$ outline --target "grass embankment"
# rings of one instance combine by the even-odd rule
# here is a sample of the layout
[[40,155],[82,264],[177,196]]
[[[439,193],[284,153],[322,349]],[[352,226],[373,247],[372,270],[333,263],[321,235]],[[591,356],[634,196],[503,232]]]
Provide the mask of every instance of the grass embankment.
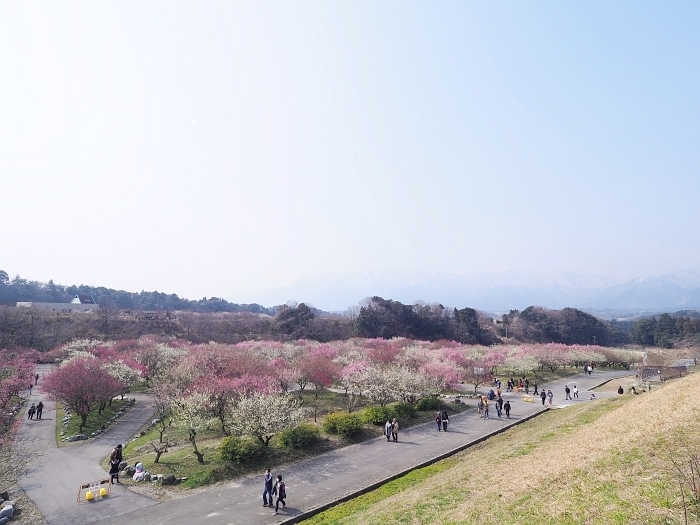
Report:
[[[97,409],[93,410],[88,416],[85,427],[82,428],[82,433],[88,436],[102,427],[106,428],[115,422],[111,419],[123,408],[128,407],[128,398],[123,400],[119,400],[115,399],[99,413]],[[81,433],[80,429],[81,417],[72,411],[67,425],[64,425],[63,420],[65,413],[64,407],[58,401],[56,404],[56,441],[59,446],[65,444],[62,438],[76,435]]]
[[[277,436],[272,439],[268,447],[264,448],[264,456],[245,463],[235,463],[222,460],[219,454],[219,446],[224,436],[217,424],[213,424],[212,429],[197,434],[197,444],[205,459],[204,465],[198,463],[188,439],[187,431],[171,426],[166,433],[170,443],[176,443],[160,459],[159,463],[154,463],[155,455],[151,442],[158,444],[159,437],[156,429],[150,429],[146,434],[127,444],[124,453],[125,459],[132,465],[139,461],[143,463],[145,470],[153,474],[174,474],[178,477],[188,477],[187,481],[180,486],[190,488],[232,479],[252,473],[273,465],[277,468],[306,458],[382,435],[384,426],[365,424],[357,434],[345,437],[325,434],[321,429],[320,439],[315,443],[303,449],[295,449],[283,446]],[[347,398],[342,394],[325,390],[316,400],[314,393],[310,392],[303,393],[304,401],[303,406],[309,409],[308,423],[317,425],[320,430],[323,418],[329,413],[346,410]],[[415,417],[409,420],[402,420],[402,429],[418,424],[433,421],[435,410],[417,411]],[[462,412],[473,405],[450,404],[445,406],[451,414]],[[362,400],[356,410],[359,414],[366,406]]]
[[[628,395],[576,405],[564,410],[551,411],[442,462],[394,481],[377,490],[326,511],[303,523],[309,525],[394,524],[442,523],[447,524],[531,523],[558,525],[605,524],[685,524],[684,509],[678,477],[670,458],[683,459],[699,451],[700,419],[696,401],[700,396],[700,382],[697,376],[688,376],[638,396]],[[693,507],[685,491],[689,523],[699,523],[698,507]]]

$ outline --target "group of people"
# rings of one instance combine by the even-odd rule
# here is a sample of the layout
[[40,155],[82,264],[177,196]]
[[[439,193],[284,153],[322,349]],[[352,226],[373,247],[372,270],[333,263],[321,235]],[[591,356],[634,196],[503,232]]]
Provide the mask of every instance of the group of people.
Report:
[[573,400],[574,398],[578,399],[579,397],[579,393],[578,389],[576,385],[573,386],[573,399],[572,396],[572,390],[566,384],[565,388],[566,400]]
[[[502,413],[505,412],[507,418],[510,419],[511,406],[509,401],[504,401],[499,392],[497,399],[495,399],[494,404],[498,418],[502,418]],[[489,419],[489,400],[488,396],[482,396],[479,400],[477,406],[480,418],[485,419]]]
[[389,419],[385,422],[384,434],[387,439],[387,442],[392,441],[397,442],[398,438],[399,424],[397,419],[393,417],[393,420]]
[[553,402],[553,393],[550,389],[545,392],[545,389],[542,389],[540,396],[542,401],[542,405],[544,406],[547,399],[549,400],[549,405],[551,406]]
[[277,475],[275,480],[270,470],[266,468],[264,480],[264,488],[262,496],[263,500],[263,507],[273,507],[273,497],[276,496],[275,510],[273,515],[277,515],[279,510],[279,504],[282,503],[282,508],[286,507],[286,486],[282,479],[282,475]]
[[[526,395],[529,394],[530,388],[530,383],[529,379],[525,378],[521,378],[516,382],[512,377],[507,380],[506,392],[512,392],[516,390],[516,388],[518,392],[524,391]],[[536,381],[532,382],[533,392],[534,395],[538,395],[538,385]],[[495,381],[496,386],[500,390],[501,386],[501,381],[497,379]]]
[[437,426],[438,431],[442,430],[446,432],[449,421],[449,418],[446,410],[442,411],[437,411],[435,419]]
[[110,481],[113,482],[116,480],[116,483],[120,483],[119,478],[119,468],[121,463],[123,459],[123,455],[122,444],[118,444],[113,450],[109,457],[110,469],[109,473],[110,475]]
[[37,404],[32,403],[28,410],[28,419],[34,419],[35,414],[37,420],[41,420],[44,406],[43,402],[41,401]]

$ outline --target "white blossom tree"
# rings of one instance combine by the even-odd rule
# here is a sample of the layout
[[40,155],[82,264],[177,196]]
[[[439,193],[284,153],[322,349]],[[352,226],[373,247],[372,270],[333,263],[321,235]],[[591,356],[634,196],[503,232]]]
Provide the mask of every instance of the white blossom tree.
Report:
[[117,360],[106,363],[100,368],[104,369],[111,376],[118,380],[125,387],[125,391],[121,393],[122,399],[128,388],[138,383],[141,379],[141,372],[131,367],[122,361]]
[[178,427],[187,430],[189,435],[189,440],[193,447],[193,452],[197,458],[198,463],[204,463],[203,453],[198,450],[196,439],[197,433],[206,429],[214,422],[208,409],[208,403],[209,399],[206,394],[196,392],[186,397],[181,397],[175,400],[172,407],[173,420],[173,424]]
[[231,411],[229,426],[234,434],[238,435],[255,437],[267,446],[274,435],[288,428],[294,427],[303,421],[304,413],[295,398],[288,394],[268,394],[253,392],[238,399]]

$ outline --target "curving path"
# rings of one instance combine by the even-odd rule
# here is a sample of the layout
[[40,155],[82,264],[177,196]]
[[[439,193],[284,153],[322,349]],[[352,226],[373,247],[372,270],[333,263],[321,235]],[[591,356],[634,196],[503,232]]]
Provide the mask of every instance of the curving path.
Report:
[[[279,523],[307,511],[336,501],[424,463],[467,447],[545,410],[540,403],[525,403],[520,394],[506,393],[503,397],[512,404],[512,419],[497,419],[481,420],[473,409],[452,417],[448,432],[437,432],[434,424],[424,424],[400,432],[398,443],[387,443],[384,437],[371,440],[300,462],[281,471],[272,470],[284,476],[288,489],[288,507],[275,517],[271,510],[261,506],[261,476],[252,476],[180,498],[160,503],[116,485],[110,497],[93,503],[78,504],[76,500],[79,484],[106,477],[106,472],[99,465],[99,461],[109,454],[114,445],[132,437],[152,415],[147,395],[135,396],[138,402],[116,424],[99,437],[71,446],[57,448],[55,442],[55,411],[53,403],[48,403],[41,421],[24,420],[19,435],[30,442],[35,449],[44,451],[27,476],[19,484],[36,504],[50,525],[82,525],[99,521],[104,525],[117,525],[125,522],[154,525],[188,525],[192,522],[215,525]],[[544,385],[555,393],[555,407],[559,408],[588,400],[587,390],[628,373],[622,372],[596,372],[591,376],[580,375]],[[581,393],[581,399],[570,402],[564,402],[564,386],[576,383]],[[31,401],[36,402],[43,398],[40,378],[38,387],[33,390]],[[41,377],[50,370],[50,365],[38,365],[37,370]]]
[[36,461],[27,475],[19,481],[19,485],[35,503],[50,525],[79,525],[91,523],[154,505],[156,501],[128,490],[118,485],[113,486],[111,497],[92,503],[77,504],[76,500],[79,486],[84,483],[104,478],[108,474],[98,463],[108,455],[117,443],[123,443],[130,439],[153,415],[148,395],[136,395],[137,403],[126,412],[113,426],[96,438],[58,448],[55,439],[56,416],[55,403],[47,401],[41,389],[43,376],[50,371],[52,365],[37,365],[37,372],[40,376],[38,386],[34,388],[29,401],[37,403],[43,399],[45,406],[41,421],[24,419],[19,432],[20,439],[24,439],[38,454]]

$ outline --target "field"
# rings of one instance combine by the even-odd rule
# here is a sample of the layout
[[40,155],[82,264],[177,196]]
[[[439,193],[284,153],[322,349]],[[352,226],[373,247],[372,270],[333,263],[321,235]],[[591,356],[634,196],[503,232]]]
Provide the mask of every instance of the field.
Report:
[[412,473],[377,490],[331,509],[303,523],[308,525],[335,524],[416,524],[433,523],[456,524],[530,523],[547,524],[671,524],[698,523],[699,507],[687,482],[689,478],[675,469],[673,460],[685,467],[700,451],[700,413],[695,401],[700,395],[698,376],[690,375],[637,396],[627,395],[601,400],[547,413],[436,465]]

